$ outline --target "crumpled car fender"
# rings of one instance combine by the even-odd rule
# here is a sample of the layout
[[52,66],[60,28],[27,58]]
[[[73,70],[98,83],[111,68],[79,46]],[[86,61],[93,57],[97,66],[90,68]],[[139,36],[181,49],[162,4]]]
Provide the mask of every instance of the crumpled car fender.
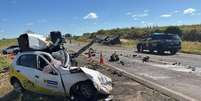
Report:
[[102,93],[106,94],[110,94],[112,90],[112,80],[108,77],[97,71],[84,67],[80,67],[80,68],[86,75],[89,79],[93,81],[93,83],[97,90],[101,92]]

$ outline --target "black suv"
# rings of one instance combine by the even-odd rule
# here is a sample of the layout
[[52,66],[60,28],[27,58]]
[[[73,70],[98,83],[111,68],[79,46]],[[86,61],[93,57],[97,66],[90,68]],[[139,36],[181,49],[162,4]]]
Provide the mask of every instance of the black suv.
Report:
[[179,36],[174,34],[169,34],[159,33],[155,33],[151,35],[142,39],[137,45],[137,48],[138,52],[143,52],[144,50],[148,50],[152,53],[156,50],[159,54],[163,54],[165,50],[166,51],[170,51],[171,54],[176,54],[181,48],[181,40]]

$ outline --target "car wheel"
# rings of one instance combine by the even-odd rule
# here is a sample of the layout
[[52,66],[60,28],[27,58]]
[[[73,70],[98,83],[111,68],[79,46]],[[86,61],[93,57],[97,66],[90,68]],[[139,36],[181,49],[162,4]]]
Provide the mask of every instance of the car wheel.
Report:
[[176,50],[172,50],[169,52],[173,55],[177,53],[177,51]]
[[154,53],[154,50],[149,50],[150,53]]
[[23,88],[21,84],[18,80],[15,80],[13,83],[14,91],[19,92],[17,93],[22,93],[24,89]]
[[90,82],[83,82],[73,87],[71,93],[71,100],[80,101],[80,100],[85,101],[94,101],[92,100],[96,99],[97,91],[93,84]]
[[164,52],[165,51],[161,50],[156,51],[159,53],[157,54],[164,54]]
[[139,52],[143,52],[143,46],[142,45],[138,45],[137,48],[138,53]]

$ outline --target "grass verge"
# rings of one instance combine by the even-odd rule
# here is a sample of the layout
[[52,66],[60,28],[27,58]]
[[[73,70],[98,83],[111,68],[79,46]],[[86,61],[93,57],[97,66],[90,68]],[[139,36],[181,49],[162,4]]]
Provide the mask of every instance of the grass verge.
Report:
[[182,44],[182,48],[181,52],[183,53],[196,54],[201,55],[201,42],[192,42],[184,41]]
[[[17,40],[15,39],[6,39],[4,40],[0,40],[0,50],[1,51],[1,49],[7,47],[11,45],[15,45],[17,42]],[[2,55],[1,52],[0,52],[0,70],[5,67],[6,67],[10,66],[10,62],[8,58],[7,57]]]

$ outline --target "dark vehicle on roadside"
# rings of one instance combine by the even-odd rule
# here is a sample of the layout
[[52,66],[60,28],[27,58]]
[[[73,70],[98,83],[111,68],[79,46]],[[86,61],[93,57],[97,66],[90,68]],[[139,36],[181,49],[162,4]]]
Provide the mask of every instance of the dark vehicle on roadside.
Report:
[[154,53],[152,52],[156,51],[160,54],[162,54],[166,51],[169,51],[172,55],[177,53],[181,48],[181,40],[179,36],[174,34],[157,33],[156,33],[155,33],[151,35],[142,39],[137,45],[137,51],[139,52],[143,52],[145,50],[149,50],[149,52]]
[[17,54],[20,50],[18,45],[12,45],[14,46],[10,46],[8,47],[3,49],[2,52],[4,55],[7,54]]

